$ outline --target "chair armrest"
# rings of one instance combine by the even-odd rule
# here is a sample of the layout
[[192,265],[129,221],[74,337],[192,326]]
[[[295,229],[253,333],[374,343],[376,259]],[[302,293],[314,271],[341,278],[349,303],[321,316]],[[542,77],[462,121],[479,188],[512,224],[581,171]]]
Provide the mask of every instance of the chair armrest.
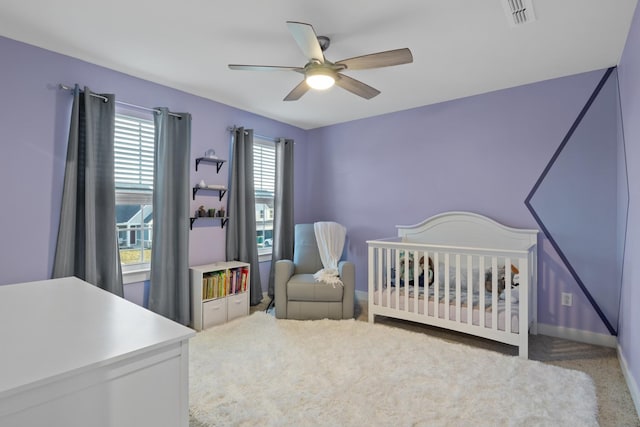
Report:
[[343,293],[343,319],[354,318],[355,292],[355,264],[349,261],[340,261],[338,264],[338,270],[340,278],[344,286]]
[[278,260],[275,265],[274,286],[275,312],[277,318],[287,318],[287,283],[294,273],[294,263],[290,260]]

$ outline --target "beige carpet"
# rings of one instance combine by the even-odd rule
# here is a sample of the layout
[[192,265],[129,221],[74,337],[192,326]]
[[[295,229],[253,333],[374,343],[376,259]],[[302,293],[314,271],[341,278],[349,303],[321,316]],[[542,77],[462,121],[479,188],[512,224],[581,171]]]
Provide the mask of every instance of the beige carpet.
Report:
[[[529,349],[530,359],[571,369],[581,370],[591,376],[594,382],[598,403],[598,420],[601,427],[640,427],[640,421],[620,367],[619,361],[615,349],[596,346],[542,335],[530,336]],[[384,319],[378,318],[376,322],[420,332],[454,342],[459,342],[516,356],[517,350],[513,347],[478,338],[427,326],[393,319]],[[366,300],[357,302],[356,309],[356,316],[357,320],[366,322],[368,316]],[[251,312],[265,310],[269,302],[266,296],[261,304],[251,307]]]

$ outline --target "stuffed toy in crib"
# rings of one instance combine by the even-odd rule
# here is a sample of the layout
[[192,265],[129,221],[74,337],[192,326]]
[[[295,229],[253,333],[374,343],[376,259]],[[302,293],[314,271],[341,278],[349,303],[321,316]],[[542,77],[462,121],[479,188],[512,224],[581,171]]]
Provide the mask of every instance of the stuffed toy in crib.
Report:
[[[498,269],[498,291],[501,295],[505,288],[506,277],[505,266],[499,266]],[[519,269],[512,264],[511,267],[511,289],[519,285]],[[485,288],[487,292],[492,292],[492,270],[490,267],[485,274]]]
[[[400,259],[400,269],[399,274],[400,282],[400,286],[404,286],[405,270],[405,259],[408,258],[408,266],[409,286],[414,286],[414,264],[413,253],[409,253],[408,257],[405,257],[404,251],[399,253]],[[424,256],[419,258],[418,275],[418,283],[422,288],[424,285]],[[429,256],[428,261],[428,269],[427,273],[428,279],[428,287],[434,282],[434,268],[432,259]]]

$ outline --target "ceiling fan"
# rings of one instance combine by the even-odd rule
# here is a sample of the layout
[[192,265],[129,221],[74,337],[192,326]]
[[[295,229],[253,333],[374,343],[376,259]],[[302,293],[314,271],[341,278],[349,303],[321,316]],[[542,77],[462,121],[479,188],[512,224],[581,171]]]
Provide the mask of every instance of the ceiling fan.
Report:
[[381,93],[376,89],[341,73],[341,71],[370,69],[404,64],[413,62],[412,52],[407,48],[397,49],[360,56],[333,62],[326,60],[323,52],[329,47],[330,39],[324,36],[317,36],[312,26],[305,23],[287,21],[288,28],[300,48],[309,60],[303,67],[256,65],[228,64],[229,68],[233,70],[274,71],[294,71],[304,75],[305,79],[299,84],[285,97],[283,101],[291,101],[298,100],[311,88],[321,90],[327,89],[335,84],[340,87],[350,92],[366,99],[370,99]]

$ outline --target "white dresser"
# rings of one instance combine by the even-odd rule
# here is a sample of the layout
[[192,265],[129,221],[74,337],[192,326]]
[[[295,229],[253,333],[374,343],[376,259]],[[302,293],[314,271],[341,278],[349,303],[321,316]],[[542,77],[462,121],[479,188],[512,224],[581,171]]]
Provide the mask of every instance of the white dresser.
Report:
[[5,427],[147,427],[188,427],[188,341],[194,331],[76,278],[64,278],[35,282],[0,286],[0,426]]

